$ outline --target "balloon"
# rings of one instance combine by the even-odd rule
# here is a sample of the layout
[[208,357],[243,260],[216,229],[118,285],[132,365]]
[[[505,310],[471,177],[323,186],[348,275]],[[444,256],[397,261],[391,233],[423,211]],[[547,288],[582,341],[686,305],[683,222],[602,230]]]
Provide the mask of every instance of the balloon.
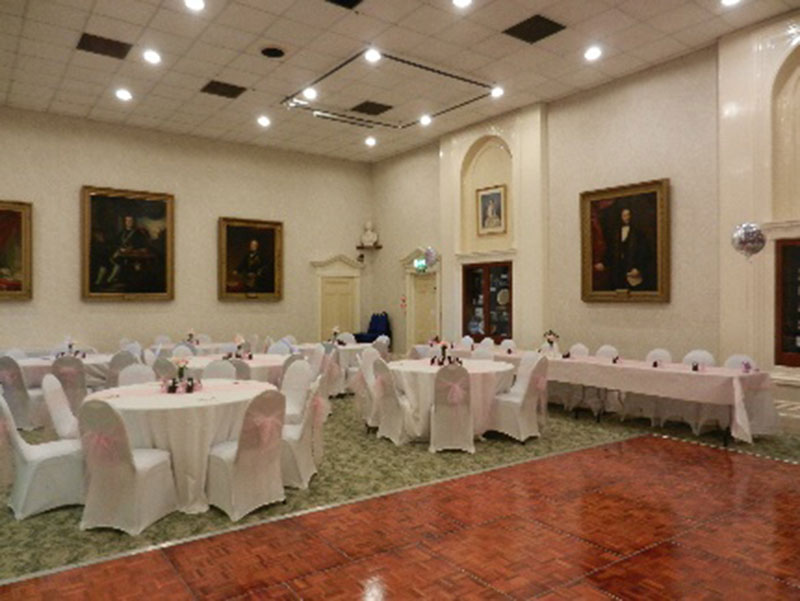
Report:
[[735,227],[732,235],[731,242],[734,249],[743,254],[748,258],[760,252],[764,247],[766,243],[766,238],[759,225],[754,223],[742,223]]
[[429,246],[425,249],[424,254],[427,265],[429,268],[434,266],[438,260],[438,254],[436,250]]

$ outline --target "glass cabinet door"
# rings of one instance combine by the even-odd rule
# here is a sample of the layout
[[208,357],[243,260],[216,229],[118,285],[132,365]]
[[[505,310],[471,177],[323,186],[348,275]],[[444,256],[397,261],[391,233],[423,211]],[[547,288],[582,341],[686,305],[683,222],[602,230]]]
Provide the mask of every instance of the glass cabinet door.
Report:
[[776,240],[776,294],[775,359],[775,365],[800,366],[800,240]]
[[499,342],[512,336],[512,286],[511,282],[512,268],[511,263],[492,263],[466,265],[463,270],[463,334],[470,336],[477,342],[488,336]]
[[511,338],[511,268],[509,264],[493,265],[488,267],[489,279],[489,309],[488,332],[495,340]]
[[485,333],[484,322],[484,300],[483,296],[484,284],[484,269],[469,268],[464,270],[464,334],[479,339],[483,337]]

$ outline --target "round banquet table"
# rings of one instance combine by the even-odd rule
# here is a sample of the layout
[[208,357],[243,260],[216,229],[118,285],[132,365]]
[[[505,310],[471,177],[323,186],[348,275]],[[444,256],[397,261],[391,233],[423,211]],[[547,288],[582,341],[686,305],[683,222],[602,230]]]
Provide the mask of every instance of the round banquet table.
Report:
[[[512,364],[515,370],[518,368],[522,357],[523,351],[518,349],[514,350],[510,353],[500,350],[499,346],[492,347],[495,362],[500,361]],[[420,344],[415,346],[416,351],[422,357],[429,357],[435,354],[439,356],[441,352],[439,345],[433,346]],[[469,348],[456,347],[448,349],[448,354],[461,359],[468,359],[472,357],[473,350]]]
[[[430,408],[433,402],[435,378],[440,366],[430,364],[430,359],[394,361],[388,364],[397,388],[406,395],[411,407],[411,420],[415,428],[413,435],[417,438],[428,439],[430,431]],[[514,367],[510,363],[481,360],[464,359],[463,366],[469,374],[470,384],[470,405],[472,410],[475,433],[479,435],[489,429],[491,412],[496,394],[507,391],[512,386]]]
[[267,390],[275,390],[274,386],[266,382],[209,379],[204,381],[201,391],[190,394],[169,394],[161,392],[161,384],[156,382],[113,388],[89,395],[86,400],[104,400],[121,413],[132,448],[156,448],[170,451],[180,510],[186,513],[199,513],[208,510],[208,502],[205,492],[208,456],[211,447],[217,443],[238,438],[246,409],[250,400]]
[[[31,357],[17,360],[22,372],[27,388],[39,388],[45,375],[52,373],[52,367],[55,357]],[[87,386],[92,387],[105,385],[112,355],[108,354],[88,354],[85,358],[81,358],[86,375]]]
[[[196,355],[213,355],[218,354],[220,355],[227,351],[229,347],[235,350],[236,344],[230,341],[226,342],[212,342],[195,344]],[[180,343],[165,343],[160,345],[156,344],[151,345],[150,350],[155,353],[160,350],[171,351]]]
[[[252,359],[241,359],[250,366],[251,374],[251,379],[278,385],[281,379],[284,364],[290,355],[258,354],[254,354]],[[205,367],[213,361],[222,359],[224,355],[203,355],[189,358],[188,366],[189,376],[202,379],[202,374]]]

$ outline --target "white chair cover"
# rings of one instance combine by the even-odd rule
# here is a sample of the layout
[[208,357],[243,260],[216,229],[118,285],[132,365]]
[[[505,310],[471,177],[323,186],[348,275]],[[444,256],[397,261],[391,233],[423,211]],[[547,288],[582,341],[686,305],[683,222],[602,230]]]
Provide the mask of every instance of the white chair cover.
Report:
[[152,350],[148,349],[144,349],[142,353],[143,360],[145,364],[152,367],[156,359],[156,355]]
[[17,520],[60,506],[82,504],[85,496],[84,464],[80,441],[76,440],[61,440],[32,445],[23,440],[17,431],[17,426],[4,397],[0,394],[0,452],[7,453],[6,442],[11,445],[15,469],[15,478],[7,504],[12,510]]
[[122,369],[119,374],[118,379],[118,386],[124,386],[152,382],[156,380],[156,375],[154,369],[144,364],[132,364]]
[[325,389],[319,384],[312,387],[310,394],[310,411],[313,420],[312,427],[312,455],[314,463],[317,468],[321,465],[324,457],[324,424],[329,413],[329,408],[330,404]]
[[715,366],[716,362],[714,356],[709,351],[702,349],[695,349],[686,354],[683,358],[682,363],[685,364],[690,365],[695,362],[701,365],[708,366]]
[[15,360],[27,358],[27,354],[22,349],[18,348],[10,348],[5,350],[1,355],[9,357],[16,359]]
[[207,488],[209,503],[223,510],[232,521],[237,521],[260,506],[285,500],[281,468],[282,434],[285,399],[278,391],[270,390],[259,395],[250,402],[244,416],[238,441],[229,441],[216,444],[209,453]]
[[236,353],[237,349],[237,343],[223,343],[225,344],[220,344],[218,348],[219,352],[224,354],[228,353],[232,354]]
[[380,338],[374,341],[371,348],[375,349],[379,354],[380,358],[381,358],[385,361],[389,361],[390,358],[389,353],[389,342],[385,340],[381,340]]
[[196,338],[200,344],[207,344],[212,342],[212,339],[210,335],[203,333],[201,333],[196,335]]
[[491,429],[505,434],[522,442],[533,436],[539,436],[539,419],[545,420],[547,409],[547,375],[548,359],[543,355],[523,379],[524,388],[513,389],[508,392],[496,396],[492,414]]
[[203,379],[226,379],[233,380],[237,379],[236,368],[229,360],[213,360],[203,369]]
[[118,350],[124,350],[126,346],[132,342],[132,340],[126,337],[122,337],[119,341],[118,346]]
[[425,357],[421,354],[416,345],[414,345],[408,350],[407,354],[407,358],[411,360],[419,360]]
[[84,399],[88,394],[87,389],[85,368],[81,359],[73,356],[65,356],[56,359],[53,363],[51,370],[53,375],[59,380],[68,400],[72,413],[76,415]]
[[78,439],[78,422],[70,407],[70,403],[58,378],[51,374],[46,374],[42,381],[42,387],[46,404],[50,415],[51,421],[57,434],[60,439]]
[[251,370],[250,365],[241,359],[234,358],[229,360],[232,365],[234,366],[237,380],[251,380]]
[[314,346],[308,359],[309,364],[311,368],[312,376],[315,380],[320,375],[322,367],[323,359],[325,355],[325,348],[321,343]]
[[472,352],[470,356],[474,359],[485,360],[494,360],[494,350],[488,346],[482,344]]
[[121,370],[128,366],[138,362],[136,358],[128,351],[119,351],[113,355],[109,363],[109,369],[106,384],[109,388],[117,386],[119,374]]
[[380,421],[380,404],[376,399],[374,365],[377,360],[381,358],[377,348],[370,347],[365,349],[359,358],[360,365],[356,374],[351,380],[350,387],[354,393],[356,404],[362,417],[368,428],[378,428]]
[[522,355],[514,383],[511,388],[510,391],[520,398],[524,395],[532,372],[542,355],[534,351],[525,351]]
[[672,356],[670,352],[666,349],[660,348],[655,348],[648,352],[645,359],[647,363],[651,364],[656,361],[667,364],[672,362]]
[[152,367],[156,375],[159,380],[177,378],[177,368],[174,363],[167,359],[162,357],[158,357],[153,364]]
[[603,358],[612,359],[619,356],[618,350],[613,345],[605,344],[600,347],[596,350],[595,356]]
[[154,344],[157,345],[166,345],[171,343],[171,338],[167,335],[162,335],[157,335],[154,340]]
[[196,349],[192,346],[184,342],[178,344],[173,348],[172,353],[172,357],[185,358],[193,357],[196,353]]
[[291,355],[291,350],[289,346],[283,342],[279,341],[269,346],[267,350],[267,354],[287,355]]
[[249,348],[248,352],[252,351],[255,353],[259,352],[260,344],[260,336],[257,334],[253,334],[248,337],[247,343],[249,344]]
[[589,350],[587,346],[581,343],[574,343],[570,348],[569,352],[571,356],[578,357],[589,357]]
[[325,392],[328,398],[342,394],[344,391],[345,382],[343,372],[339,364],[338,354],[335,348],[331,347],[331,351],[327,352],[323,360],[322,372],[325,380]]
[[481,347],[488,348],[494,348],[495,344],[494,340],[490,337],[486,335],[481,341],[479,346]]
[[500,344],[500,351],[507,352],[510,348],[512,351],[516,350],[516,345],[513,339],[503,339]]
[[259,352],[263,352],[266,353],[270,347],[274,342],[273,340],[269,335],[265,335],[263,344]]
[[311,403],[311,410],[305,412],[302,421],[298,424],[284,424],[282,438],[281,468],[284,486],[302,489],[306,489],[311,479],[317,471],[313,453],[315,422],[320,427],[325,418],[325,408],[321,402]]
[[284,338],[290,345],[295,346],[296,346],[298,342],[295,336],[290,334],[284,336]]
[[474,343],[474,340],[471,336],[467,335],[462,337],[462,338],[457,345],[460,348],[471,348]]
[[107,527],[121,530],[132,535],[137,535],[154,522],[177,508],[177,499],[171,465],[171,453],[158,449],[131,449],[122,418],[110,405],[104,402],[92,400],[83,404],[79,416],[79,427],[86,459],[88,489],[84,510],[80,524],[81,529]]
[[471,396],[469,375],[465,368],[455,364],[443,367],[439,370],[435,378],[434,399],[431,409],[430,440],[429,449],[432,452],[449,449],[457,449],[474,453],[474,428],[470,403]]
[[338,336],[338,340],[342,341],[346,344],[355,344],[356,340],[354,334],[347,332],[343,332]]
[[[620,415],[623,420],[629,417],[649,419],[653,427],[657,422],[656,409],[656,404],[661,402],[657,397],[649,395],[628,392],[623,396]],[[645,358],[645,362],[651,365],[655,362],[662,364],[667,364],[672,363],[672,355],[667,349],[659,348],[655,348],[648,352]]]
[[43,400],[41,389],[28,390],[25,383],[23,374],[16,360],[10,356],[0,357],[0,384],[6,401],[14,418],[17,427],[27,431],[42,426],[45,420],[46,411]]
[[309,389],[313,379],[310,366],[307,361],[301,359],[292,363],[285,373],[281,385],[281,391],[286,398],[286,408],[285,423],[290,424],[298,424],[302,422],[305,411],[306,404],[309,396]]
[[410,411],[408,400],[398,394],[390,371],[386,363],[381,359],[376,359],[373,367],[375,376],[374,393],[375,405],[379,406],[379,423],[377,436],[387,438],[399,447],[410,439],[408,426]]
[[743,354],[735,354],[730,356],[725,360],[724,367],[728,369],[742,370],[745,363],[749,363],[752,369],[757,367],[757,366],[754,360],[749,355]]
[[131,353],[137,360],[141,360],[142,356],[142,347],[140,343],[133,341],[128,344],[120,350],[125,350]]

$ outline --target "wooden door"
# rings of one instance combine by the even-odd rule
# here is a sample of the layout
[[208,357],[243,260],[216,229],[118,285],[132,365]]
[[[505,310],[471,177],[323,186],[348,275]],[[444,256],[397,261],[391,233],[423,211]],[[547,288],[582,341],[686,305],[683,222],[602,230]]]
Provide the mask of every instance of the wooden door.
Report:
[[356,327],[355,318],[355,278],[341,277],[324,277],[321,281],[321,326],[320,339],[324,340],[329,338],[334,327],[338,327],[341,332],[355,332]]
[[438,329],[437,283],[436,274],[417,275],[413,276],[413,312],[414,318],[413,339],[409,344],[423,344],[439,333]]

